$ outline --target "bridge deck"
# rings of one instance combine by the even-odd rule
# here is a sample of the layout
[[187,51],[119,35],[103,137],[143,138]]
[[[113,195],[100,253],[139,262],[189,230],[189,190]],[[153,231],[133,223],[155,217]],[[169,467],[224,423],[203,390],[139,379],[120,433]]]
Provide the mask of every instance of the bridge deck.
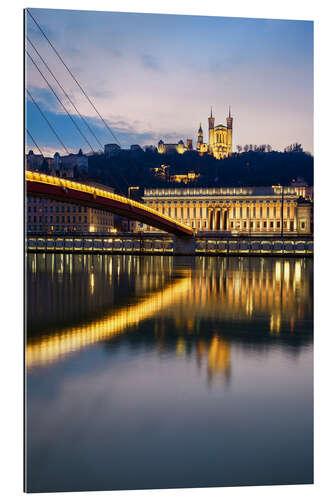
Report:
[[27,194],[37,196],[49,198],[69,203],[73,203],[102,210],[106,210],[129,219],[139,221],[151,226],[176,235],[182,237],[189,237],[193,235],[192,228],[173,219],[141,203],[113,193],[82,183],[30,171],[26,170],[26,178]]

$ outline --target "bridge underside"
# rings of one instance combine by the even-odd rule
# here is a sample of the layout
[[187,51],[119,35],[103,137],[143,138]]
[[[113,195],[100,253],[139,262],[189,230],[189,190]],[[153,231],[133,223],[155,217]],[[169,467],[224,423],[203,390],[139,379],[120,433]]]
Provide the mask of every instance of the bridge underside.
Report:
[[183,238],[191,237],[193,233],[192,229],[179,226],[176,221],[174,222],[156,214],[149,212],[142,204],[142,208],[137,206],[133,206],[125,201],[121,201],[104,197],[94,193],[89,193],[69,188],[65,188],[61,186],[48,184],[46,183],[27,180],[26,182],[27,194],[31,196],[36,196],[89,207],[110,212],[129,219],[138,221]]

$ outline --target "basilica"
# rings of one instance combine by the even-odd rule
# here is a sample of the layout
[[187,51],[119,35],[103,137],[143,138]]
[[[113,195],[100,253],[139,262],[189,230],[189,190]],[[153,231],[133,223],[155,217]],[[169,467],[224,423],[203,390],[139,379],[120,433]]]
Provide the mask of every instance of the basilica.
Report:
[[[229,107],[229,114],[226,120],[226,125],[219,124],[215,126],[215,118],[213,117],[212,110],[210,115],[208,118],[208,142],[204,142],[203,135],[202,125],[201,122],[198,130],[196,146],[196,150],[200,155],[209,154],[218,159],[222,159],[230,155],[232,151],[232,136],[233,120]],[[177,143],[164,143],[161,139],[158,144],[158,153],[165,154],[171,152],[176,152],[179,154],[183,154],[184,152],[193,150],[192,139],[187,139],[186,144],[181,140]]]

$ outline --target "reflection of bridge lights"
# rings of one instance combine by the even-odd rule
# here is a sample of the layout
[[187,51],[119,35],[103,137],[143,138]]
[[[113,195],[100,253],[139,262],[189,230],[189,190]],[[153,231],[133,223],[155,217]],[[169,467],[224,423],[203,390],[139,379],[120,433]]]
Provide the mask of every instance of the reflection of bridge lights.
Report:
[[[295,284],[297,271],[299,280],[303,270],[301,261],[280,261],[281,281],[276,280],[276,262],[268,261],[264,269],[259,271],[250,269],[246,272],[241,272],[233,266],[226,268],[223,276],[219,275],[221,268],[206,260],[207,268],[201,273],[201,264],[205,259],[200,257],[200,270],[188,270],[184,280],[175,281],[175,288],[165,288],[162,302],[162,291],[153,293],[153,289],[161,288],[167,279],[173,277],[174,269],[170,268],[171,258],[162,257],[154,272],[148,271],[154,257],[142,260],[132,257],[130,269],[125,264],[124,257],[110,257],[83,256],[79,267],[77,257],[65,255],[64,260],[64,272],[68,272],[68,266],[73,266],[73,271],[79,271],[84,264],[89,291],[93,288],[95,297],[103,280],[99,277],[99,273],[108,274],[106,280],[128,272],[135,274],[141,269],[135,280],[137,295],[143,295],[141,302],[115,313],[100,321],[77,328],[63,330],[35,343],[32,339],[27,346],[27,362],[29,366],[50,362],[92,343],[107,339],[120,334],[124,330],[150,317],[168,317],[182,336],[178,346],[178,354],[185,353],[187,346],[188,333],[199,332],[199,322],[207,318],[226,320],[230,317],[237,320],[249,319],[254,315],[267,318],[267,331],[272,335],[280,333],[283,324],[290,326],[290,331],[298,329],[298,321],[304,317],[304,310],[307,306],[308,288],[305,279],[300,290],[286,287],[289,279]],[[197,346],[197,357],[208,359],[208,352],[211,346],[211,367],[215,347],[206,340]],[[49,256],[45,265],[45,254],[37,258],[37,272],[50,271],[52,260]],[[154,320],[156,342],[160,342],[165,324]],[[31,259],[32,272],[36,273],[36,254]],[[56,256],[56,270],[60,267]],[[163,310],[172,306],[172,312],[169,308],[164,315]],[[163,349],[162,340],[158,348]],[[199,339],[191,337],[191,342]],[[233,286],[236,281],[239,287]],[[166,292],[170,289],[170,295]]]
[[101,320],[96,321],[86,325],[62,330],[51,335],[37,342],[28,341],[26,348],[26,362],[28,367],[43,364],[54,361],[72,352],[74,352],[91,344],[117,336],[124,330],[133,326],[154,315],[160,310],[167,307],[181,298],[190,289],[191,277],[185,277],[161,291],[153,293],[146,299],[133,306],[127,307]]

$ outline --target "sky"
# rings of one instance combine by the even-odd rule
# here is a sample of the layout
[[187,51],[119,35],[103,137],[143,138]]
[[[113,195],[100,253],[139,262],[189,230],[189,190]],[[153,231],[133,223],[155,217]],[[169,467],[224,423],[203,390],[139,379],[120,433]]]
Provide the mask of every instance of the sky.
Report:
[[[41,9],[29,9],[110,127],[123,148],[128,148],[131,144],[154,145],[161,139],[167,142],[177,142],[189,138],[196,142],[198,127],[202,121],[204,141],[208,140],[208,117],[212,106],[216,124],[225,124],[230,105],[233,118],[233,151],[238,145],[253,144],[270,144],[274,149],[283,150],[285,146],[297,142],[302,144],[305,151],[313,152],[313,22],[299,21],[101,12]],[[41,55],[102,144],[116,142],[72,79],[30,17],[26,13],[26,34]],[[26,65],[26,85],[69,151],[76,152],[79,148],[88,153],[90,148],[30,60],[27,56]],[[66,153],[31,100],[27,95],[26,126],[44,154]],[[96,152],[101,147],[80,119],[28,40],[26,48]],[[27,149],[38,150],[27,136]]]

